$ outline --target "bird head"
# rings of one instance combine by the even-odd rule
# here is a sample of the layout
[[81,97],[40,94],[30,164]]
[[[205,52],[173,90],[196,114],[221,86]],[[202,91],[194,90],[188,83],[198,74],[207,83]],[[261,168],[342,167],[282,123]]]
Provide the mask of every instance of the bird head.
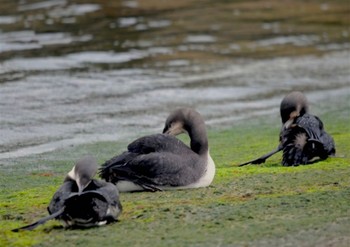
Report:
[[186,124],[186,117],[187,119],[186,112],[187,114],[186,108],[180,108],[171,113],[166,120],[165,125],[163,131],[164,134],[167,134],[175,136],[187,132],[185,124]]
[[307,100],[305,96],[302,92],[297,91],[293,91],[284,97],[280,105],[280,114],[282,122],[284,126],[284,128],[288,129],[293,123],[296,118],[303,115],[308,112],[309,108]]
[[92,157],[91,156],[87,156],[77,161],[75,165],[70,172],[69,172],[67,176],[71,179],[75,181],[78,187],[79,193],[81,193],[89,184],[96,173],[97,171],[97,164],[96,160]]

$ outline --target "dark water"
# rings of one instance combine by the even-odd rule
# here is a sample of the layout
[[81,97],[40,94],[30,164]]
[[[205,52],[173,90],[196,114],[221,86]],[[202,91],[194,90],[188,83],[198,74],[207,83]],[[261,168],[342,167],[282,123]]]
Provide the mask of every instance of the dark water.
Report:
[[233,125],[236,121],[252,116],[271,115],[278,117],[278,106],[282,97],[291,90],[304,90],[315,110],[321,110],[317,102],[350,94],[350,24],[349,17],[350,7],[347,1],[191,1],[187,0],[169,1],[154,0],[134,1],[109,1],[105,0],[85,1],[72,0],[31,1],[0,0],[0,159],[10,158],[49,151],[71,145],[107,140],[129,140],[142,134],[160,131],[168,112],[179,106],[189,106],[197,108],[204,116],[209,126]]

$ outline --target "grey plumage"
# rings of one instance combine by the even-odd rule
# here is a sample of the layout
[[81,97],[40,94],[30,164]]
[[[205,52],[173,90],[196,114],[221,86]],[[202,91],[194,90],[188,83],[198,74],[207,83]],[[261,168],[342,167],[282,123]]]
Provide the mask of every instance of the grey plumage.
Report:
[[293,91],[287,95],[283,98],[280,104],[280,113],[282,124],[286,124],[287,121],[290,120],[289,121],[293,120],[298,117],[303,115],[309,111],[308,101],[303,93],[298,91]]
[[67,226],[88,227],[95,226],[111,222],[116,221],[122,209],[122,207],[119,201],[119,193],[115,185],[101,180],[92,179],[97,170],[97,164],[94,158],[88,156],[78,161],[70,173],[69,172],[60,188],[55,192],[48,207],[49,216],[45,217],[34,223],[20,228],[15,229],[12,231],[27,230],[31,230],[51,219],[57,219],[63,221]]
[[[174,188],[183,186],[187,186],[199,180],[205,174],[208,161],[208,143],[205,125],[203,120],[199,113],[192,109],[186,108],[181,108],[170,114],[166,121],[163,134],[156,134],[142,137],[129,144],[126,151],[103,164],[100,173],[101,177],[106,180],[116,184],[121,181],[129,181],[139,186],[141,190],[155,191],[161,190],[165,187],[170,187]],[[191,139],[191,148],[172,135],[177,135],[186,131]]]

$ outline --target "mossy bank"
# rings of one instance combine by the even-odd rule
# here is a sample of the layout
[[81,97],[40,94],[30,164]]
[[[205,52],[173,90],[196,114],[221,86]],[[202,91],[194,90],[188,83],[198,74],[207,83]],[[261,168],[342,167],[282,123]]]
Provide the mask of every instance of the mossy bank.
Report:
[[12,233],[11,229],[33,221],[47,214],[46,208],[52,196],[75,161],[83,155],[89,153],[95,155],[100,163],[123,150],[129,140],[121,143],[104,142],[74,147],[45,154],[9,160],[1,164],[0,220],[1,224],[0,237],[0,246],[193,246],[349,246],[350,240],[350,157],[349,96],[327,106],[327,101],[315,108],[321,110],[318,115],[322,118],[327,130],[336,140],[337,156],[311,165],[294,167],[281,167],[281,154],[271,157],[264,165],[256,166],[236,167],[241,163],[273,149],[277,145],[279,126],[278,115],[253,118],[240,122],[229,128],[209,130],[209,138],[212,155],[217,164],[217,172],[214,182],[210,187],[201,189],[163,192],[121,194],[124,210],[119,222],[102,227],[83,230],[65,230],[58,221],[52,221],[29,232]]

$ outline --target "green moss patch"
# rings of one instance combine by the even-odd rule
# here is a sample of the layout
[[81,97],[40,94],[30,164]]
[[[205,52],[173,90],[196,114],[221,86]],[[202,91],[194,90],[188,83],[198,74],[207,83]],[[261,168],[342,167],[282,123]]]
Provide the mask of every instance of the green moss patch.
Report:
[[[49,153],[10,160],[0,166],[1,177],[0,208],[0,246],[95,246],[99,245],[112,246],[215,246],[219,245],[250,246],[275,246],[292,245],[317,246],[321,244],[341,246],[348,246],[350,233],[349,213],[350,209],[350,159],[348,151],[350,147],[350,135],[348,101],[346,97],[335,107],[324,108],[321,115],[327,130],[335,139],[337,150],[336,156],[314,164],[295,167],[281,167],[281,154],[274,155],[263,164],[238,167],[240,163],[256,157],[273,149],[277,146],[279,123],[275,118],[266,118],[250,119],[225,129],[210,129],[209,138],[212,156],[217,166],[216,176],[211,186],[199,189],[150,193],[122,193],[121,198],[124,208],[119,222],[107,226],[82,230],[64,229],[59,221],[51,221],[30,232],[12,233],[11,229],[27,224],[47,215],[46,208],[54,192],[61,184],[65,175],[80,156],[89,153],[95,155],[100,163],[121,152],[128,142],[103,142],[64,149]],[[188,142],[188,137],[182,136],[183,141]]]

